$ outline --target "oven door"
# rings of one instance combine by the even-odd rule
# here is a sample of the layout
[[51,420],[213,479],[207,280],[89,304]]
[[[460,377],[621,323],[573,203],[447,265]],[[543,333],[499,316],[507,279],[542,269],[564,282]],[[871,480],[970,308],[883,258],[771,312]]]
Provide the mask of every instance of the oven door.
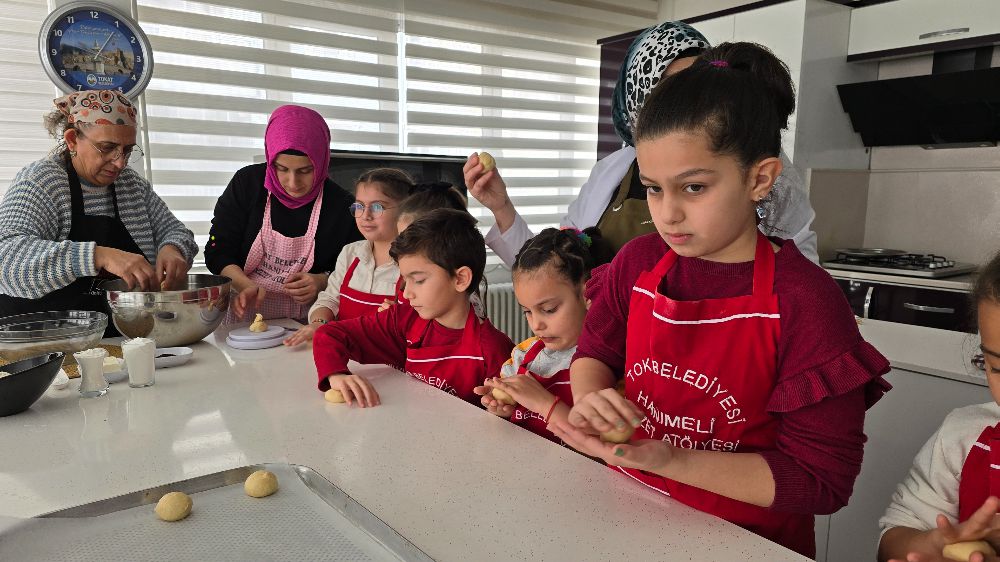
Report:
[[935,289],[909,287],[854,280],[835,279],[844,292],[855,315],[861,317],[948,330],[975,333],[970,319],[967,293]]

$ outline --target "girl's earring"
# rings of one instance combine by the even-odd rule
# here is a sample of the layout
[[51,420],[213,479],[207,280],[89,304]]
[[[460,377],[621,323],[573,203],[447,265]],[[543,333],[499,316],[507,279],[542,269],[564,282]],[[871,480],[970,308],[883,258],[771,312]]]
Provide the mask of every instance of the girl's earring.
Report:
[[767,216],[767,212],[765,208],[760,204],[758,202],[758,204],[755,208],[758,219],[763,219]]
[[76,157],[77,155],[77,151],[73,150],[69,150],[69,153],[70,157]]

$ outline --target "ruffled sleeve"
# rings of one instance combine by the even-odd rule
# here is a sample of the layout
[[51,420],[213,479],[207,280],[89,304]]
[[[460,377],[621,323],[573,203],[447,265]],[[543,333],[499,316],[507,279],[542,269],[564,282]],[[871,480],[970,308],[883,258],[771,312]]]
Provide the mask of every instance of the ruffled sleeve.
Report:
[[869,408],[893,387],[883,377],[890,369],[888,360],[868,342],[860,339],[853,347],[826,362],[781,378],[773,391],[767,406],[767,411],[773,413],[783,413],[793,411],[819,402],[828,397],[840,396],[860,387],[865,387],[865,407]]

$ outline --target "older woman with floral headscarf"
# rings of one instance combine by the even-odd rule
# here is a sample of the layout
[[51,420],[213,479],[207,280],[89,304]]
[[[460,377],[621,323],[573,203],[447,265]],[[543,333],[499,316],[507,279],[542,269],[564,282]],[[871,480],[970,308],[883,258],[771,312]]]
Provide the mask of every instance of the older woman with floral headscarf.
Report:
[[192,234],[169,210],[144,178],[128,166],[129,161],[141,158],[142,152],[136,145],[136,110],[126,97],[114,91],[79,91],[54,100],[56,107],[45,119],[50,133],[61,141],[50,155],[19,170],[0,205],[0,316],[42,311],[75,310],[107,311],[106,299],[99,287],[101,278],[121,277],[132,289],[155,290],[181,280],[185,276],[198,249]]
[[[662,78],[688,68],[698,55],[710,47],[708,40],[693,28],[681,22],[666,22],[643,31],[631,44],[622,67],[612,102],[615,127],[624,144],[623,148],[598,161],[564,218],[561,225],[581,229],[598,226],[603,238],[616,251],[635,237],[653,232],[654,228],[645,199],[646,190],[640,181],[632,133],[633,124],[645,100]],[[496,222],[486,236],[486,242],[508,265],[513,263],[515,254],[533,234],[524,220],[513,207],[505,184],[497,169],[485,172],[475,153],[465,164],[465,180],[471,194],[494,214]],[[761,229],[765,234],[793,239],[801,253],[817,262],[816,235],[809,229],[815,214],[812,209],[801,178],[789,161],[783,157],[784,170],[772,190],[776,197],[764,201],[757,211],[762,216]],[[775,222],[768,221],[768,215],[779,217]],[[770,212],[779,206],[781,212]]]
[[330,131],[324,118],[313,109],[287,104],[278,108],[270,116],[265,134],[265,163],[250,165],[238,170],[216,204],[209,241],[205,249],[206,264],[212,272],[232,278],[236,295],[226,322],[234,322],[260,312],[264,318],[283,318],[304,319],[317,294],[326,287],[329,275],[343,246],[362,238],[348,212],[354,197],[328,178],[330,155]]

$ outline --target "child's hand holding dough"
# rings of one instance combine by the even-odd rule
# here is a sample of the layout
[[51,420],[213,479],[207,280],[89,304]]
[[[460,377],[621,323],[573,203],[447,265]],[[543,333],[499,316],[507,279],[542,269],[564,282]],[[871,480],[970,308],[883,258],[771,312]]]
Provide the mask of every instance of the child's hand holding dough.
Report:
[[[339,400],[351,405],[356,401],[362,408],[380,405],[380,398],[377,392],[368,380],[359,375],[347,373],[331,375],[327,377],[331,389],[325,395],[326,400],[335,403]],[[336,393],[340,393],[339,398]]]

